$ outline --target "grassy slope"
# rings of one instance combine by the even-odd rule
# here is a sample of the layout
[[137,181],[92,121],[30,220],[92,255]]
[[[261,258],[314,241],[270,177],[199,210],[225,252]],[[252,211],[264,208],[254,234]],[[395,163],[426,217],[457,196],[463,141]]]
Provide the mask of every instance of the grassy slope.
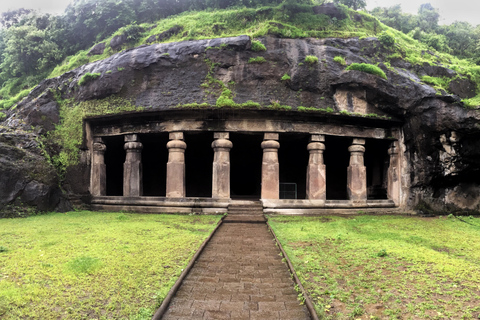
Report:
[[470,319],[480,316],[480,218],[463,218],[468,224],[454,218],[425,218],[394,216],[357,216],[348,218],[342,217],[274,217],[269,220],[292,262],[303,284],[313,298],[318,314],[325,319],[437,319]]
[[[448,54],[438,52],[396,30],[384,25],[372,16],[363,12],[356,12],[345,7],[341,7],[344,12],[348,14],[348,18],[343,20],[336,20],[324,15],[314,15],[309,6],[278,6],[276,7],[248,8],[232,9],[213,11],[187,12],[161,20],[154,24],[145,24],[141,25],[146,31],[138,35],[121,49],[131,48],[144,44],[149,37],[165,31],[175,26],[183,26],[183,31],[163,41],[168,42],[212,38],[235,36],[245,34],[254,38],[270,34],[288,38],[314,37],[319,38],[336,37],[343,38],[377,36],[384,31],[390,32],[396,39],[395,53],[391,58],[401,58],[413,64],[440,64],[469,77],[477,83],[477,91],[480,93],[480,67],[466,60],[461,60]],[[88,50],[79,51],[76,55],[68,57],[52,71],[49,77],[55,77],[87,63],[107,58],[115,53],[109,44],[113,36],[124,33],[128,26],[120,29],[110,37],[100,42],[106,42],[106,51],[101,55],[87,56]],[[19,94],[15,93],[8,99],[0,101],[0,108],[9,108],[24,97],[29,90],[24,90]],[[438,89],[448,90],[449,79],[426,79],[425,82],[432,84]],[[465,100],[465,105],[471,107],[480,105],[480,94],[473,98]],[[362,22],[352,19],[355,14],[362,16]],[[22,88],[21,84],[15,87]]]
[[39,319],[121,319],[150,319],[153,311],[163,299],[178,276],[201,243],[216,226],[219,216],[194,216],[150,215],[111,213],[71,212],[66,214],[58,213],[21,219],[0,220],[0,319],[34,318]]

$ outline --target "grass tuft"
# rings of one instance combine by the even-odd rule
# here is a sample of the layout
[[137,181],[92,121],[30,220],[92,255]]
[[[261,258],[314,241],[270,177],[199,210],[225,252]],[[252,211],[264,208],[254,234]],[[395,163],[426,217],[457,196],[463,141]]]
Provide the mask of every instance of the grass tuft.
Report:
[[387,77],[383,70],[381,69],[377,66],[365,63],[352,63],[344,70],[355,70],[360,71],[378,76],[379,76],[384,79],[387,79]]
[[90,274],[94,273],[97,269],[101,267],[102,263],[100,259],[86,256],[82,256],[76,258],[68,264],[70,270],[74,272],[75,273],[83,273]]

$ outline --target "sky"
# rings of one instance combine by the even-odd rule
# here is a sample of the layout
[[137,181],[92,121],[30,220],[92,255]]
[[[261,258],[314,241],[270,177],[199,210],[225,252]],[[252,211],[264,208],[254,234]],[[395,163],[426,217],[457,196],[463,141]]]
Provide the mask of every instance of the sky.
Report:
[[[418,10],[419,5],[423,3],[430,2],[432,6],[439,9],[440,17],[440,24],[450,24],[456,20],[469,22],[474,26],[480,23],[480,0],[367,0],[367,9],[370,10],[377,6],[388,7],[400,3],[404,12],[412,13],[416,14]],[[0,0],[0,12],[4,12],[10,9],[27,8],[35,9],[44,12],[56,14],[61,14],[71,0]]]

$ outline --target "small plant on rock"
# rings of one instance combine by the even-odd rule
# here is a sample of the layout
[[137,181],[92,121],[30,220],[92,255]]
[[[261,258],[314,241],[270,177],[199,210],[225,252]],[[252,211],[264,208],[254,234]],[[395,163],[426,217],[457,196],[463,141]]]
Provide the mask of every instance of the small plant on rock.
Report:
[[253,40],[252,43],[251,47],[252,51],[266,51],[266,48],[264,44],[257,40]]
[[335,56],[333,60],[333,61],[338,63],[342,65],[346,65],[346,61],[345,61],[344,57],[340,56]]
[[318,62],[318,57],[311,55],[307,55],[305,58],[305,62],[311,64],[319,63]]
[[348,66],[345,70],[355,70],[360,71],[378,76],[382,78],[387,79],[387,77],[383,70],[381,69],[377,66],[365,63],[352,63],[352,64]]
[[260,64],[266,62],[266,59],[264,57],[258,56],[260,57],[253,57],[249,59],[248,63],[250,64],[255,63]]
[[282,76],[281,81],[291,80],[290,79],[292,78],[287,74],[286,73]]
[[99,77],[100,77],[101,74],[99,73],[90,73],[88,72],[82,76],[78,83],[81,86],[85,85],[90,82]]

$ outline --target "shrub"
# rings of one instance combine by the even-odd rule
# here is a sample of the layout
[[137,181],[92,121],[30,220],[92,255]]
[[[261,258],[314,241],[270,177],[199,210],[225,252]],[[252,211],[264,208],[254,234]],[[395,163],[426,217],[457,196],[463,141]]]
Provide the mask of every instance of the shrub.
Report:
[[286,73],[282,76],[281,81],[291,80],[290,79],[292,78],[287,74]]
[[335,56],[333,60],[333,61],[338,63],[342,65],[346,65],[346,63],[345,59],[341,56]]
[[0,121],[2,121],[6,118],[6,114],[2,112],[0,112]]
[[383,70],[381,69],[377,66],[369,64],[363,63],[353,63],[347,67],[346,70],[355,70],[364,72],[379,76],[385,79],[387,79],[387,77]]
[[318,62],[318,57],[311,55],[307,55],[305,58],[305,62],[311,64],[319,63]]
[[266,62],[266,59],[263,57],[257,57],[253,58],[253,57],[249,59],[248,63],[256,63],[260,64]]
[[252,46],[251,47],[252,51],[266,51],[266,48],[264,44],[257,40],[253,40],[252,42]]
[[81,86],[85,85],[90,82],[99,77],[100,77],[101,74],[99,73],[90,73],[88,72],[82,76],[78,83]]
[[393,35],[389,32],[387,31],[383,31],[379,36],[378,38],[379,40],[384,46],[389,47],[394,45],[395,43],[395,39]]
[[236,104],[232,99],[232,92],[228,89],[223,89],[223,90],[219,98],[217,99],[216,104],[217,107],[234,107],[237,105]]

